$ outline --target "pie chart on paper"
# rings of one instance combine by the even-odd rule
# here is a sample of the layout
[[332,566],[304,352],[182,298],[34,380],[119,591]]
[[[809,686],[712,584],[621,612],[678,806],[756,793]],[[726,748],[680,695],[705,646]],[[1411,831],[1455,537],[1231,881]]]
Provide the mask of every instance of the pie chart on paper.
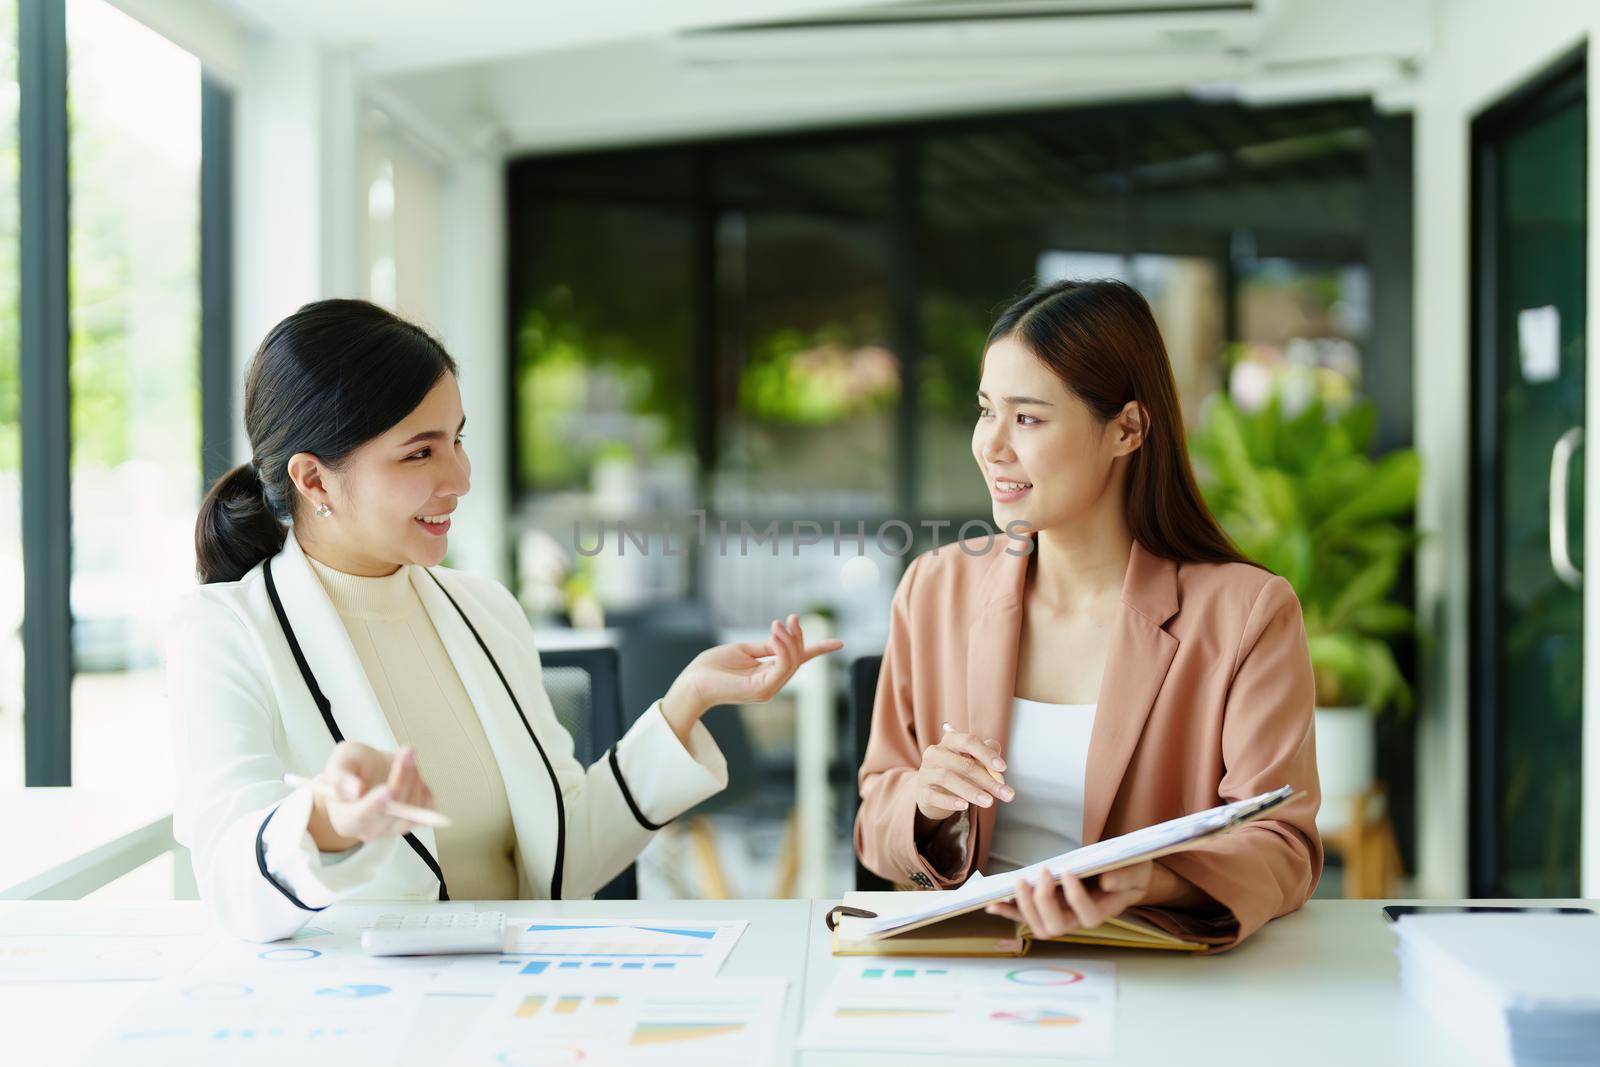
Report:
[[287,962],[295,962],[318,958],[322,955],[321,951],[311,948],[287,946],[268,949],[258,953],[258,958],[268,961]]
[[1033,986],[1060,986],[1073,984],[1082,981],[1085,977],[1083,973],[1066,967],[1050,965],[1026,967],[1011,971],[1006,974],[1007,980],[1017,984]]
[[389,986],[376,984],[351,984],[340,986],[328,987],[317,990],[316,996],[352,998],[362,998],[385,995],[393,991]]

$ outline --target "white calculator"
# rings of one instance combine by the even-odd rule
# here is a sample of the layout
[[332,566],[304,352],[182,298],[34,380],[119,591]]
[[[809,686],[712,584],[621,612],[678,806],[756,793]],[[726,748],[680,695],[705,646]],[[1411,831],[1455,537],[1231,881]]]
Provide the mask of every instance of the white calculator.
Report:
[[361,944],[366,954],[374,956],[493,953],[502,953],[505,948],[506,915],[502,912],[413,912],[380,915],[373,925],[362,933]]

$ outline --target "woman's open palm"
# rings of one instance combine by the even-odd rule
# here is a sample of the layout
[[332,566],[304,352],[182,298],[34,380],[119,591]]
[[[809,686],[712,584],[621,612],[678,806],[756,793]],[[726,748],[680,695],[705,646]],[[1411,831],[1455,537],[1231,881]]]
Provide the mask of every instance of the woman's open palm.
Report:
[[684,669],[683,678],[706,707],[727,704],[761,703],[773,699],[800,666],[814,658],[843,648],[842,640],[829,639],[807,647],[797,614],[791,614],[785,622],[773,621],[770,639],[764,642],[742,642],[716,646],[701,653]]

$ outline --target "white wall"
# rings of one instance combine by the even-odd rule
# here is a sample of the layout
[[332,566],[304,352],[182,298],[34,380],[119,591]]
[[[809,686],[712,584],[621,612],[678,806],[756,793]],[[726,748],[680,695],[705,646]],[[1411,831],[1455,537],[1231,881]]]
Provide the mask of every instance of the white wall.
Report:
[[444,180],[440,213],[446,239],[441,244],[440,334],[459,365],[463,405],[467,417],[466,446],[473,463],[472,490],[460,503],[458,524],[452,529],[452,557],[458,566],[510,583],[508,528],[510,508],[508,439],[506,391],[510,381],[505,302],[506,274],[503,162],[498,153],[474,152],[457,156]]
[[[1469,511],[1470,281],[1470,124],[1476,115],[1588,39],[1600,41],[1600,4],[1590,0],[1441,0],[1435,7],[1434,42],[1415,103],[1416,232],[1415,349],[1416,440],[1425,465],[1418,520],[1429,536],[1418,557],[1418,613],[1434,644],[1425,661],[1418,738],[1419,890],[1426,895],[1463,895],[1467,886],[1468,798]],[[1600,896],[1600,613],[1600,582],[1589,582],[1585,594],[1585,702],[1584,893]],[[1600,193],[1600,109],[1590,103],[1588,352],[1600,353]],[[1600,561],[1600,461],[1587,463],[1586,558]],[[1588,371],[1588,440],[1600,442],[1600,373]]]
[[[369,106],[364,78],[348,54],[304,42],[257,34],[246,45],[237,91],[235,221],[235,335],[239,384],[254,349],[272,325],[307,301],[338,296],[368,296],[366,184],[362,164],[362,110]],[[402,314],[410,314],[439,335],[460,364],[475,479],[452,536],[452,563],[506,581],[507,450],[503,415],[507,357],[503,324],[504,260],[500,157],[453,145],[439,153],[436,132],[430,131],[436,175],[420,181],[421,158],[398,160],[395,239],[417,241],[439,228],[446,237],[422,250],[439,258],[434,271],[418,263],[419,248],[395,249],[404,272]],[[403,117],[388,113],[397,141],[406,142]],[[239,426],[238,456],[249,455]]]
[[[275,323],[306,302],[326,297],[359,295],[353,217],[358,205],[354,80],[348,61],[332,57],[310,43],[252,34],[245,46],[235,98],[234,221],[234,331],[237,374],[235,411],[242,411],[243,373],[258,343]],[[237,427],[236,454],[242,461],[250,453],[241,422]]]

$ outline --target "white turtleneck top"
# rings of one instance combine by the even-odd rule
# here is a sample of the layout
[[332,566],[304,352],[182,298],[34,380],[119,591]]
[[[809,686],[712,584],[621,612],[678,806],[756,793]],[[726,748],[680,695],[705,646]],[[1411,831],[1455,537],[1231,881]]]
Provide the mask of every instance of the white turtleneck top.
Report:
[[503,781],[480,719],[405,568],[383,577],[362,577],[339,571],[307,557],[341,618],[398,744],[414,747],[419,771],[433,793],[436,807],[451,816],[453,826],[435,830],[439,864],[455,899],[505,900],[519,897],[515,833]]

